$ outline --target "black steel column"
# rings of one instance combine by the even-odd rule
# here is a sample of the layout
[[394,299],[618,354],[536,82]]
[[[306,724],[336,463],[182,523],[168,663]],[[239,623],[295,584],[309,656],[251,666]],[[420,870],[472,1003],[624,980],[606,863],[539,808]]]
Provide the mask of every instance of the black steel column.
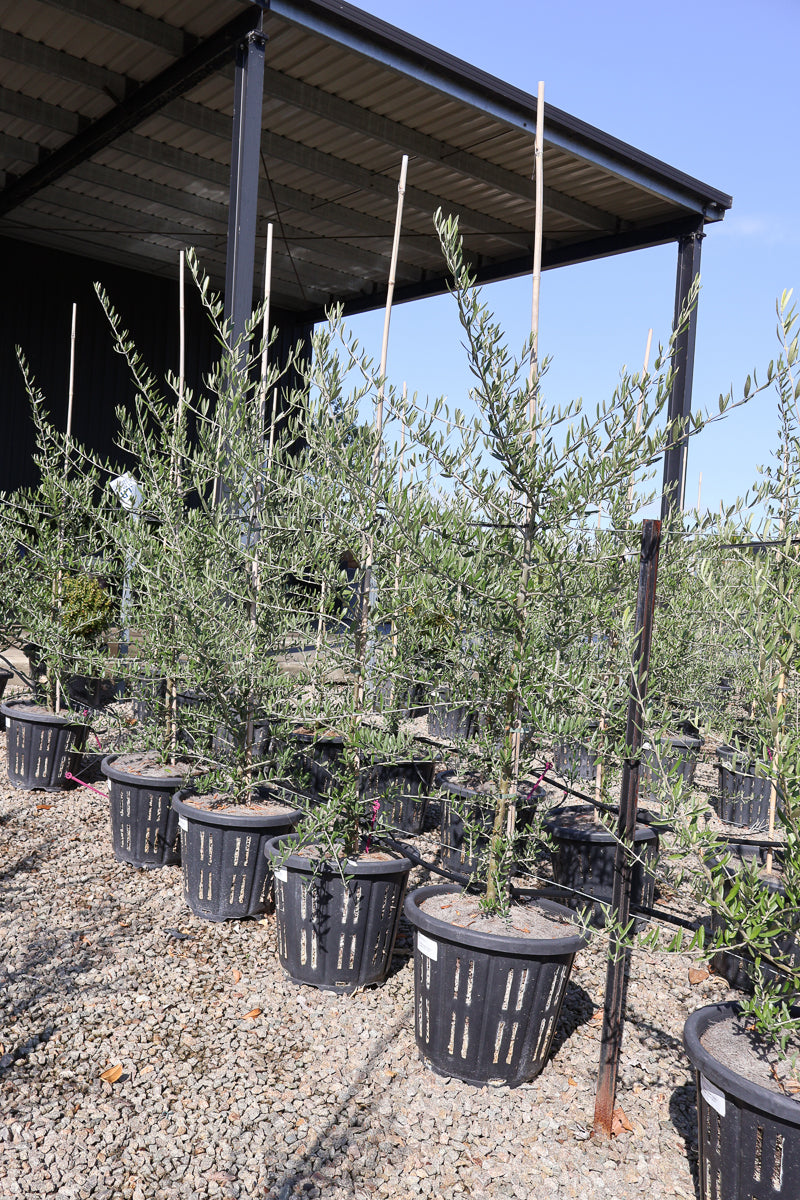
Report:
[[[690,417],[696,333],[697,307],[696,303],[692,308],[687,323],[676,340],[673,365],[676,372],[668,405],[668,420],[675,423],[672,427],[671,440],[665,452],[662,491],[661,520],[666,523],[672,510],[681,511],[683,506],[686,468],[688,452],[688,440],[685,434],[681,435],[681,423]],[[678,244],[674,322],[676,328],[693,284],[700,271],[701,241],[704,236],[702,221],[697,230],[680,238]]]
[[254,266],[260,157],[266,35],[263,31],[263,16],[258,17],[258,26],[237,46],[234,101],[225,295],[225,317],[230,319],[234,343],[241,337],[253,307]]
[[629,923],[635,848],[634,839],[637,819],[640,761],[654,612],[661,532],[661,521],[645,520],[642,525],[640,564],[625,739],[625,758],[623,764],[611,904],[612,929],[609,946],[600,1057],[594,1121],[594,1135],[611,1138],[617,1075],[624,1023],[625,977],[630,957],[630,942],[619,937]]

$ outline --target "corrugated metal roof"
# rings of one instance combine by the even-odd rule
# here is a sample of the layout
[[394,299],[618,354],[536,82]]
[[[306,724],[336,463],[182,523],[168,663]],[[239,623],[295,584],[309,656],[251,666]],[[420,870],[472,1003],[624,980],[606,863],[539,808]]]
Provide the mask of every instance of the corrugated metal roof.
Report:
[[[388,272],[400,158],[410,156],[396,296],[427,294],[443,287],[441,260],[431,218],[437,206],[460,215],[465,245],[482,279],[500,278],[529,268],[532,250],[535,99],[337,0],[266,0],[264,19],[267,36],[258,235],[265,239],[267,221],[275,222],[275,303],[312,314],[334,298],[360,309],[380,303]],[[0,233],[162,274],[173,273],[178,249],[194,244],[217,283],[224,277],[233,85],[232,52],[188,90],[174,89],[158,108],[56,171],[48,155],[68,148],[126,105],[136,111],[138,89],[233,22],[247,22],[258,8],[238,0],[0,0]],[[545,124],[544,267],[670,240],[700,223],[722,219],[731,198],[555,109],[547,108]]]

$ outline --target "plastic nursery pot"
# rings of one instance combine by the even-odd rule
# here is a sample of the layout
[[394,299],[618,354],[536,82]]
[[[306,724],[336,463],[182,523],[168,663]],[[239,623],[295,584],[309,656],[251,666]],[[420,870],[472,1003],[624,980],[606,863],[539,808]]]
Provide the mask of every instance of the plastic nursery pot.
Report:
[[437,759],[416,758],[391,762],[376,762],[361,769],[359,776],[359,790],[364,797],[378,802],[378,815],[399,831],[416,834],[422,831],[427,808],[427,801],[436,768]]
[[[441,862],[446,869],[467,879],[476,872],[488,848],[494,817],[494,797],[478,789],[456,781],[454,772],[444,772],[438,781],[443,793],[441,805]],[[546,797],[545,789],[540,785],[533,793],[530,788],[520,791],[517,802],[517,830],[522,837],[523,858],[527,850],[525,835],[534,818],[538,806]]]
[[[214,757],[231,760],[244,751],[246,736],[246,727],[244,723],[235,726],[219,724],[211,743],[211,750]],[[272,722],[266,718],[258,718],[253,721],[253,736],[250,747],[254,762],[260,762],[266,758],[269,752],[271,742]]]
[[[579,780],[589,783],[595,779],[597,770],[598,756],[594,748],[587,744],[574,741],[568,741],[556,745],[554,749],[554,765],[559,774],[572,781]],[[588,722],[586,729],[591,730],[597,730],[598,722]]]
[[475,737],[479,730],[480,718],[478,712],[463,704],[457,704],[452,701],[450,688],[443,686],[433,689],[432,700],[428,713],[428,735],[437,740],[456,742],[469,740]]
[[[545,820],[544,827],[555,845],[551,852],[554,877],[558,886],[573,890],[580,895],[564,899],[563,903],[573,909],[586,911],[594,925],[603,926],[607,915],[607,906],[611,904],[617,839],[614,834],[594,820],[592,808],[574,806],[557,810]],[[633,869],[631,904],[644,907],[652,907],[655,893],[654,873],[659,851],[658,831],[648,825],[637,824],[634,834],[636,858]],[[638,919],[637,928],[644,922]]]
[[[744,947],[733,949],[724,948],[716,952],[709,961],[712,970],[727,980],[730,985],[744,992],[752,992],[754,984],[754,966],[752,954]],[[738,872],[754,864],[761,870],[766,864],[767,848],[728,841],[727,848],[731,856],[725,872],[732,887]],[[788,956],[797,968],[800,964],[800,914],[796,914],[796,924],[793,932],[788,931],[775,937],[770,946],[773,955],[778,959]],[[771,893],[785,895],[785,889],[780,877],[781,850],[776,850],[775,863],[779,874],[763,875],[758,886]],[[725,920],[717,911],[713,911],[711,922],[712,936],[725,926]],[[780,974],[762,961],[761,972],[767,980],[776,981]]]
[[100,769],[109,781],[111,835],[115,860],[142,868],[156,868],[180,863],[180,847],[178,818],[172,807],[173,794],[185,783],[186,776],[192,769],[189,763],[180,763],[173,766],[158,762],[154,756],[145,754],[111,755],[103,759]]
[[[0,701],[1,701],[7,685],[9,681],[13,676],[13,672],[7,669],[0,668]],[[6,722],[5,717],[0,711],[0,732],[6,728]]]
[[338,777],[338,767],[345,750],[344,737],[331,730],[315,730],[303,727],[278,734],[273,740],[278,749],[289,745],[294,751],[290,769],[308,776],[313,786],[320,792],[329,792]]
[[388,974],[411,862],[399,855],[345,861],[341,866],[301,854],[286,853],[287,837],[277,837],[267,844],[266,852],[274,868],[278,955],[282,966],[292,981],[331,991],[350,993],[360,987],[381,983]]
[[[754,758],[749,748],[730,745],[723,745],[718,748],[719,795],[712,798],[712,805],[723,822],[742,827],[766,827],[769,819],[769,807],[772,785],[767,766]],[[777,805],[780,810],[783,806],[783,797],[778,793]]]
[[643,748],[641,759],[641,794],[643,798],[657,800],[663,798],[665,791],[670,791],[676,782],[680,780],[684,788],[690,788],[694,781],[699,754],[703,744],[703,739],[684,734],[679,736],[660,738],[657,746],[649,744]]
[[702,1007],[690,1015],[685,1024],[683,1038],[687,1054],[696,1072],[699,1152],[699,1172],[702,1200],[795,1200],[800,1193],[800,1105],[795,1098],[752,1082],[706,1049],[702,1040],[716,1024],[734,1018],[738,1011],[735,1002]]
[[137,722],[141,724],[159,724],[163,722],[166,698],[166,682],[165,678],[137,676],[133,678],[130,682],[132,713]]
[[8,724],[7,749],[7,765],[9,780],[12,786],[25,790],[57,791],[70,786],[65,774],[78,772],[82,759],[82,752],[88,731],[87,726],[71,717],[53,714],[32,701],[14,700],[0,705],[0,712],[6,717]]
[[[540,1074],[548,1056],[574,959],[588,939],[578,931],[565,930],[563,936],[545,937],[491,933],[454,925],[423,910],[428,898],[460,894],[457,886],[441,885],[416,889],[406,898],[405,915],[415,930],[415,1037],[422,1058],[435,1072],[479,1085],[498,1081],[514,1087]],[[561,905],[542,899],[538,903],[545,914],[572,922],[573,914]]]
[[181,832],[181,853],[184,899],[194,915],[213,922],[251,917],[266,912],[270,902],[271,869],[264,852],[267,843],[278,835],[290,832],[304,815],[266,785],[257,790],[252,806],[234,804],[204,807],[212,798],[195,796],[187,789],[174,796],[172,802]]

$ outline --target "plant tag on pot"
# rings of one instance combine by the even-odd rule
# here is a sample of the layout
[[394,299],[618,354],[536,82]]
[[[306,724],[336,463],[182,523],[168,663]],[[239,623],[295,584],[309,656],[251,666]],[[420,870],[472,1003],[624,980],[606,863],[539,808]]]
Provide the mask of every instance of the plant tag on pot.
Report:
[[285,867],[277,867],[274,872],[275,879],[279,881],[284,883],[288,881],[288,869]]
[[188,831],[188,819],[184,816],[179,816],[179,828],[185,831]]
[[725,1094],[714,1085],[701,1073],[700,1080],[701,1093],[707,1104],[715,1110],[720,1116],[724,1117],[726,1110],[726,1099]]
[[438,961],[438,943],[422,933],[418,931],[417,938],[417,947],[418,951],[434,961]]

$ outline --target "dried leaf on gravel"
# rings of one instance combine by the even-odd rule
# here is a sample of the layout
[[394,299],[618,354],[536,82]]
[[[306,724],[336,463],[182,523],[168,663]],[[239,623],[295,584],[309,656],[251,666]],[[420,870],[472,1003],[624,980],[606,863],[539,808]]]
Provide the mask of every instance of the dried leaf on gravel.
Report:
[[622,1108],[617,1108],[613,1110],[612,1121],[612,1137],[617,1136],[624,1130],[629,1132],[633,1132],[633,1128]]
[[253,1019],[259,1016],[262,1012],[261,1008],[256,1007],[251,1010],[243,1016],[242,1020]]
[[115,1066],[108,1068],[100,1074],[100,1078],[110,1084],[117,1082],[121,1077],[123,1073],[123,1066],[120,1064],[116,1064]]
[[241,972],[237,969],[233,969],[233,983],[237,983],[241,980],[242,976]]
[[38,811],[49,810],[55,807],[51,804],[37,804],[36,807]]
[[688,971],[688,977],[689,983],[695,985],[700,983],[709,977],[710,971],[705,967],[690,967]]

